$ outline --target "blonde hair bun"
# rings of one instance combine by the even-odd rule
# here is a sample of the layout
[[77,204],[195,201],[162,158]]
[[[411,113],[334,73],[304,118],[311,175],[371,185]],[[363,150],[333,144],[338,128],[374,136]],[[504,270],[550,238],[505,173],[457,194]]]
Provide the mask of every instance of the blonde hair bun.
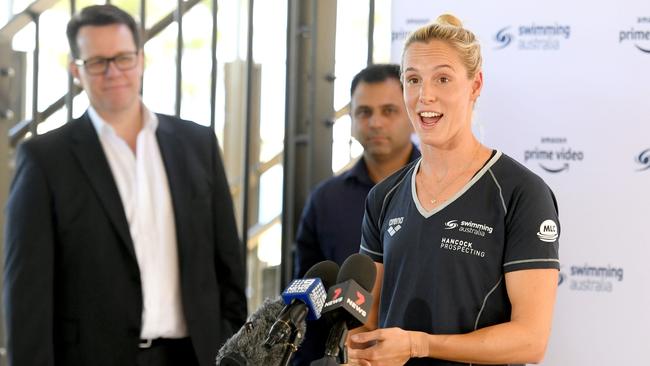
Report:
[[472,79],[481,68],[482,62],[480,47],[475,35],[470,30],[463,28],[462,23],[458,18],[450,14],[443,14],[438,17],[435,23],[430,23],[415,30],[406,38],[402,54],[402,67],[404,60],[404,56],[409,47],[414,43],[427,43],[433,40],[438,40],[446,42],[456,50],[467,71],[467,76]]
[[436,19],[436,23],[442,25],[449,25],[462,28],[462,23],[458,18],[451,14],[442,14]]

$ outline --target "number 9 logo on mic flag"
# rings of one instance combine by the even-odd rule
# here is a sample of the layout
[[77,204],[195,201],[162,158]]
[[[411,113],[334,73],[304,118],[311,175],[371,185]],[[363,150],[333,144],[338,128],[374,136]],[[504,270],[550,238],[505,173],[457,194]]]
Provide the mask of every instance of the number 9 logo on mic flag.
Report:
[[309,278],[305,279],[299,279],[292,281],[282,294],[282,298],[285,304],[290,305],[294,300],[298,300],[306,304],[309,310],[307,318],[311,320],[319,319],[326,299],[326,292],[322,282],[319,278]]

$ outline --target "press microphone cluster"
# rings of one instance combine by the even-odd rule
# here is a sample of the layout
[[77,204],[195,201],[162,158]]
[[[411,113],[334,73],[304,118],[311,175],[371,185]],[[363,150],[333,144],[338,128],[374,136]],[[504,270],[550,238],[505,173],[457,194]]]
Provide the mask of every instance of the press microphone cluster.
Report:
[[339,268],[337,264],[331,261],[324,261],[318,263],[309,269],[303,279],[292,281],[282,295],[282,299],[266,300],[261,307],[252,314],[242,328],[225,343],[218,353],[217,358],[217,366],[246,366],[259,365],[270,366],[286,364],[302,341],[306,328],[306,318],[316,319],[320,317],[327,295],[325,289],[335,282]]
[[323,308],[323,317],[327,319],[332,326],[326,342],[324,357],[311,363],[312,366],[338,365],[347,363],[347,349],[345,345],[348,331],[366,324],[373,302],[371,293],[376,277],[376,267],[371,258],[362,254],[354,254],[346,259],[340,269],[337,279],[337,284],[329,289],[326,301]]

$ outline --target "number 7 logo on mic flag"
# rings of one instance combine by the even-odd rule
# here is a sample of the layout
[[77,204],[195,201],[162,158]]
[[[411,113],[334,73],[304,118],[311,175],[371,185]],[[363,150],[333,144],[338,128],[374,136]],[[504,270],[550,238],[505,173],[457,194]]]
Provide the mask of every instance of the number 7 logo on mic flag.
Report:
[[364,304],[365,302],[365,297],[361,292],[357,291],[356,293],[357,297],[357,301],[356,299],[355,304],[360,305]]
[[334,295],[332,299],[333,300],[337,299],[341,294],[342,292],[342,288],[336,288],[334,291]]
[[332,288],[328,291],[328,296],[322,310],[323,313],[335,311],[336,309],[343,308],[346,313],[350,315],[349,324],[350,329],[363,325],[367,321],[368,313],[372,304],[372,295],[353,280],[348,280]]

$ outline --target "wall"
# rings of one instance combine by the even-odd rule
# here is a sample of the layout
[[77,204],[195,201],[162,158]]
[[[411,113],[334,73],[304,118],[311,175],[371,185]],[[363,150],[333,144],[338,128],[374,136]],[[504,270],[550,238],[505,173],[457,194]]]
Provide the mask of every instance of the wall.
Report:
[[408,31],[435,19],[441,13],[452,12],[480,38],[484,59],[484,88],[475,111],[475,132],[486,145],[499,149],[522,163],[545,180],[557,195],[562,227],[560,242],[561,273],[551,339],[544,365],[605,365],[635,363],[647,359],[650,337],[645,330],[650,324],[650,266],[646,264],[650,255],[650,1],[632,0],[593,2],[495,0],[486,4],[469,1],[402,0],[393,2],[393,28],[392,60],[399,63],[403,41]]

